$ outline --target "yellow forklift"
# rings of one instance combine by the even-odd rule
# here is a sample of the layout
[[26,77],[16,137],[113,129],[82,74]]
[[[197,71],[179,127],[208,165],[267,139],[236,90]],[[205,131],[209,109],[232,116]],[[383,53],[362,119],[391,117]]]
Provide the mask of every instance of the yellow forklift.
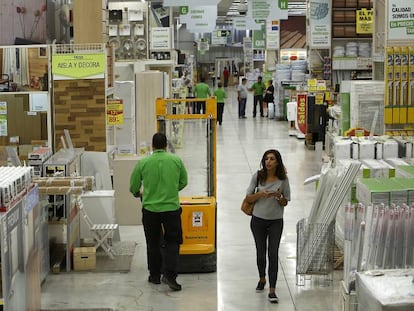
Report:
[[210,272],[216,271],[217,256],[216,251],[216,217],[217,213],[216,192],[216,118],[217,104],[214,96],[206,99],[193,98],[189,99],[173,99],[157,98],[156,103],[157,130],[167,135],[168,143],[168,149],[182,158],[188,171],[188,186],[180,192],[180,203],[182,210],[183,243],[180,248],[179,273]]

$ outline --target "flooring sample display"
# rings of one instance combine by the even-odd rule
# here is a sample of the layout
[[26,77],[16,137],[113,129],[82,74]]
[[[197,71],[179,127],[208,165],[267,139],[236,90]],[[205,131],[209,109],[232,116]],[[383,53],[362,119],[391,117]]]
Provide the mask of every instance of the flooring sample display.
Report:
[[133,196],[129,191],[130,179],[131,174],[139,158],[138,156],[117,156],[113,162],[113,182],[115,193],[115,213],[118,225],[134,225],[141,224],[142,213],[141,210],[141,201]]

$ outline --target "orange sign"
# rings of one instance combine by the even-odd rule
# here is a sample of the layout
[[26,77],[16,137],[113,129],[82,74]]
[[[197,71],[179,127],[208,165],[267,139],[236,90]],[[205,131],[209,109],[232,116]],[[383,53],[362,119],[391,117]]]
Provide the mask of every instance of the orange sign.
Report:
[[107,113],[106,111],[107,119],[107,125],[122,125],[124,122],[123,118],[124,116],[123,107],[123,103],[122,99],[109,99],[107,103]]
[[297,122],[299,130],[304,134],[306,134],[306,107],[307,95],[305,94],[298,94],[297,97]]

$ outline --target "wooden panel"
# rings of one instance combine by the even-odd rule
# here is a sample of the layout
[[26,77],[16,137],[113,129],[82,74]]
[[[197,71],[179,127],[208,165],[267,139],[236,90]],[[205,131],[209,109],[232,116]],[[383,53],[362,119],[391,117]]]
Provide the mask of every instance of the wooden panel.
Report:
[[306,17],[302,16],[293,16],[286,20],[282,20],[280,28],[280,49],[295,48],[306,48]]
[[156,98],[163,97],[163,73],[159,71],[144,71],[136,74],[136,146],[139,147],[141,142],[145,142],[151,144],[153,135],[156,131],[155,102]]
[[20,140],[20,144],[30,144],[32,140],[46,139],[42,135],[42,119],[40,114],[28,115],[27,112],[29,109],[29,98],[28,94],[0,94],[0,101],[4,101],[7,102],[7,117],[8,135],[5,137],[1,137],[0,142],[1,145],[8,145],[10,136],[19,136]]
[[103,4],[103,0],[74,0],[73,5],[73,14],[74,36],[73,36],[75,44],[88,43],[102,43],[103,28],[102,24],[103,22],[102,18]]
[[[48,58],[46,57],[39,57],[39,49],[41,48],[29,48],[28,50],[29,64],[29,76],[31,81],[37,78],[37,79],[41,80],[48,71]],[[36,89],[41,89],[39,83],[39,87],[36,87]]]
[[62,147],[60,141],[60,137],[64,135],[64,130],[69,129],[74,147],[78,148],[83,147],[88,151],[106,151],[106,125],[105,102],[105,79],[89,79],[87,80],[72,80],[54,81],[54,105],[53,109],[54,113],[55,145],[56,150]]
[[119,225],[133,225],[142,224],[142,211],[141,201],[133,196],[129,191],[130,179],[131,174],[140,157],[136,156],[119,156],[114,159],[113,164],[113,185],[115,192],[115,212],[117,221]]

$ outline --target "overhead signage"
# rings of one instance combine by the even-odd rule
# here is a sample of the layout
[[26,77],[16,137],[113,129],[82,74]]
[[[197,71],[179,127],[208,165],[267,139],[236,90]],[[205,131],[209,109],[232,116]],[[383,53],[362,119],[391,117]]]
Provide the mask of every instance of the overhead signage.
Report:
[[229,30],[217,30],[217,36],[220,37],[230,37],[231,33],[231,31]]
[[271,50],[278,50],[280,46],[280,22],[277,20],[271,20],[266,22],[266,49]]
[[247,2],[248,8],[247,16],[252,19],[267,20],[283,20],[288,19],[288,0],[252,0]]
[[171,49],[171,29],[168,27],[154,27],[152,28],[151,29],[151,50],[167,50]]
[[414,37],[414,0],[389,0],[388,7],[388,23],[387,21],[388,29],[388,34],[387,39],[392,40],[412,40]]
[[331,44],[331,0],[311,0],[310,5],[310,16],[309,20],[310,28],[310,38],[309,43],[310,47],[315,48],[330,48]]
[[[162,5],[167,7],[170,6],[177,6],[175,7],[184,6],[196,6],[200,4],[200,0],[164,0]],[[204,0],[202,1],[203,5],[212,5],[217,6],[217,5],[219,2],[219,0]]]
[[248,29],[247,26],[247,24],[246,17],[234,17],[232,20],[232,25],[234,29],[239,30],[244,30]]
[[84,79],[90,79],[103,78],[106,71],[106,57],[105,53],[100,53],[90,54],[87,53],[83,54],[52,54],[52,71],[54,80]]
[[124,117],[123,100],[121,99],[108,99],[106,112],[107,118],[107,125],[120,125],[124,124]]
[[180,10],[180,23],[186,24],[187,30],[194,33],[197,32],[210,32],[214,31],[216,25],[217,13],[217,5],[211,6],[196,6],[192,7],[192,6],[185,7],[181,6],[179,12]]
[[266,48],[265,43],[265,33],[263,29],[259,30],[253,30],[253,37],[252,35],[253,41],[253,49],[262,49],[264,50]]
[[362,8],[361,10],[357,10],[356,13],[356,33],[359,34],[372,34],[373,32],[373,28],[374,10],[372,9],[367,10],[369,9]]
[[254,30],[258,30],[262,29],[264,22],[264,20],[255,20],[250,18],[246,18],[246,29]]
[[216,30],[211,33],[211,44],[216,46],[219,45],[225,45],[227,42],[227,36],[223,36],[219,36],[219,34],[221,35],[221,31],[223,30]]

